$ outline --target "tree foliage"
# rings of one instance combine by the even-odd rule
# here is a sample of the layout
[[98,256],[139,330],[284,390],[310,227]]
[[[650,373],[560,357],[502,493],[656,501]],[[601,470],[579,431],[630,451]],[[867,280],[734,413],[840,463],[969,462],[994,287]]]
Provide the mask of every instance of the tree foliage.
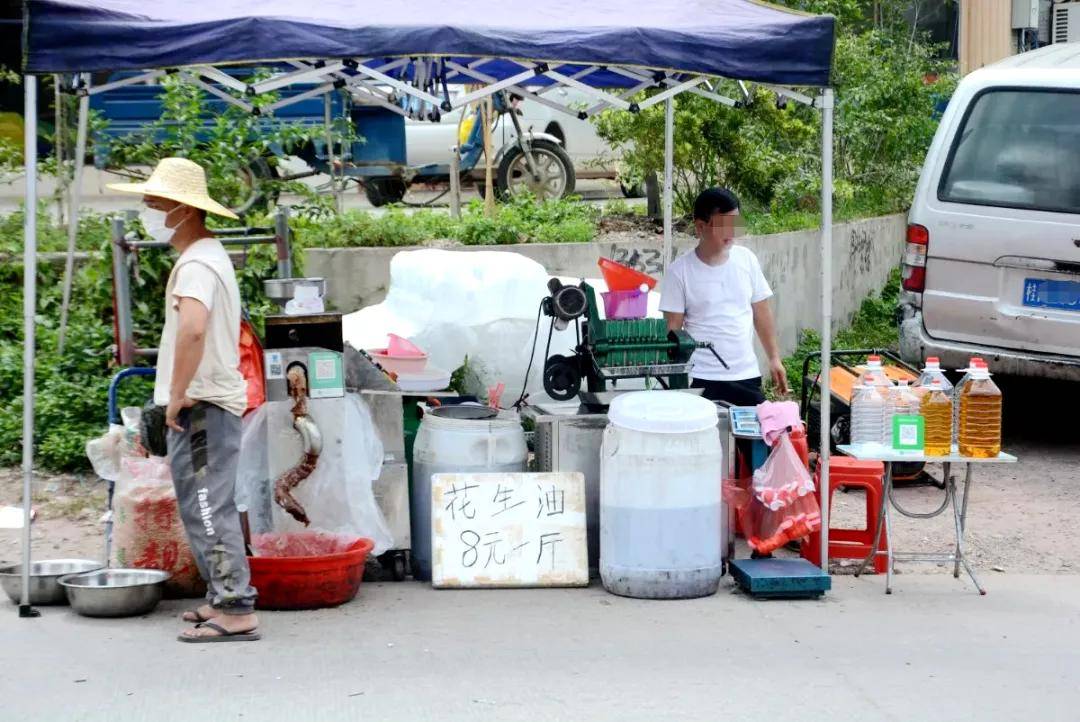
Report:
[[[836,91],[834,137],[834,198],[842,215],[846,212],[891,212],[904,206],[913,189],[922,160],[936,129],[936,105],[951,94],[956,78],[936,55],[937,48],[904,20],[908,3],[890,0],[788,0],[787,5],[810,12],[832,12],[839,19],[832,84]],[[676,209],[686,213],[700,189],[713,185],[731,186],[754,210],[781,212],[817,209],[820,192],[820,111],[784,100],[765,88],[751,86],[746,96],[736,83],[724,82],[719,92],[743,102],[735,109],[686,93],[676,99],[674,158]],[[635,180],[663,170],[664,110],[659,104],[636,114],[608,111],[597,118],[598,133],[623,153],[628,176]]]

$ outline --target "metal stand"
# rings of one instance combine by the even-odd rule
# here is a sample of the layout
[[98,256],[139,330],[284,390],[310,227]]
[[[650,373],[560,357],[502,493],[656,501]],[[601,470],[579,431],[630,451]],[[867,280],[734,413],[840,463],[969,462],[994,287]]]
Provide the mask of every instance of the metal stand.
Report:
[[[951,474],[952,462],[943,462],[947,498],[941,508],[928,514],[908,514],[915,518],[929,518],[938,515],[951,505],[954,518],[955,542],[954,551],[949,553],[937,552],[893,552],[892,545],[891,513],[893,482],[893,461],[885,461],[885,475],[881,506],[878,517],[877,530],[871,552],[860,565],[854,576],[859,577],[877,555],[887,555],[886,580],[886,594],[892,593],[893,566],[896,560],[914,562],[950,562],[954,564],[953,577],[959,579],[961,564],[982,596],[986,593],[966,558],[963,543],[963,536],[966,522],[967,504],[972,476],[971,463],[967,462],[962,496],[958,503],[955,477]],[[887,537],[886,550],[879,550],[880,539],[883,528]]]

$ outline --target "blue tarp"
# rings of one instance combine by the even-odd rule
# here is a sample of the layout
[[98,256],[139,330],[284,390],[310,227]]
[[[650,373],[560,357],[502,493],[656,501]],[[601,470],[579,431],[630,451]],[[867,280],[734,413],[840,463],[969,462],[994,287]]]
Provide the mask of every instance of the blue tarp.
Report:
[[[834,18],[801,14],[752,0],[493,0],[484,3],[461,0],[117,0],[27,0],[26,71],[36,73],[127,70],[235,62],[250,63],[299,58],[378,58],[425,55],[465,58],[494,57],[541,61],[553,64],[623,65],[789,85],[828,85],[833,50]],[[585,78],[590,85],[627,85],[611,73]],[[484,68],[492,75],[521,72],[518,66],[492,63]]]

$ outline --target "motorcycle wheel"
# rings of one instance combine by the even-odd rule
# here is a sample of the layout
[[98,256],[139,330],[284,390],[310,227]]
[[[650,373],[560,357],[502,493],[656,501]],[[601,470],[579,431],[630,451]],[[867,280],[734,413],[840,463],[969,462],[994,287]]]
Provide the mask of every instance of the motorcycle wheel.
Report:
[[531,141],[532,155],[538,168],[538,178],[532,178],[525,155],[520,146],[514,145],[506,151],[498,167],[495,180],[496,191],[500,199],[504,200],[518,193],[529,192],[538,200],[567,197],[574,192],[576,178],[572,161],[563,149],[556,143],[543,139]]

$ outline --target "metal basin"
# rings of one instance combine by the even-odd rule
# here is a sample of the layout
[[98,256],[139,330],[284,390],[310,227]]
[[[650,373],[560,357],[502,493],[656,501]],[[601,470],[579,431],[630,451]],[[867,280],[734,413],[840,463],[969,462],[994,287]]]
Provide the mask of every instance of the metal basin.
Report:
[[168,572],[149,569],[102,569],[84,574],[70,575],[60,579],[60,584],[66,590],[68,601],[75,611],[85,616],[98,617],[120,617],[141,615],[153,610],[162,597],[164,583],[172,576]]
[[[62,576],[87,572],[101,568],[105,565],[98,561],[78,559],[58,559],[32,562],[30,568],[29,604],[36,605],[67,604],[67,596],[59,581]],[[15,604],[21,603],[22,584],[21,573],[23,564],[9,564],[0,567],[0,585]]]
[[289,278],[281,279],[277,278],[267,279],[263,281],[265,295],[282,307],[294,297],[296,285],[313,285],[317,287],[319,295],[325,297],[327,287],[325,278],[319,277],[309,277],[307,278]]

